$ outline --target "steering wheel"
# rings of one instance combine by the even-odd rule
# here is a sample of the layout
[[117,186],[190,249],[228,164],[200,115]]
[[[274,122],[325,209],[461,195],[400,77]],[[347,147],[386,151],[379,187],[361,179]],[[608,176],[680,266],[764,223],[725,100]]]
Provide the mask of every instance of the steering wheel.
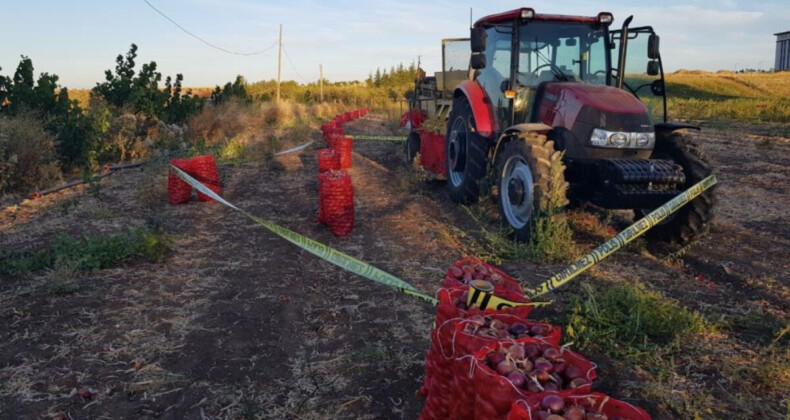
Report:
[[557,66],[551,63],[548,63],[537,66],[533,72],[535,74],[539,77],[538,71],[543,68],[548,67],[553,71],[555,79],[562,81],[571,81],[575,80],[573,76],[565,73]]

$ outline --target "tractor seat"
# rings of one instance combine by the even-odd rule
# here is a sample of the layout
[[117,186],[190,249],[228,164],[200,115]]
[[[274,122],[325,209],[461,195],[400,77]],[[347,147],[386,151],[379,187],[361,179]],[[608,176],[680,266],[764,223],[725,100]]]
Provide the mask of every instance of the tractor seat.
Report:
[[540,74],[538,78],[538,84],[545,82],[555,81],[555,74],[550,70],[545,70],[540,72]]

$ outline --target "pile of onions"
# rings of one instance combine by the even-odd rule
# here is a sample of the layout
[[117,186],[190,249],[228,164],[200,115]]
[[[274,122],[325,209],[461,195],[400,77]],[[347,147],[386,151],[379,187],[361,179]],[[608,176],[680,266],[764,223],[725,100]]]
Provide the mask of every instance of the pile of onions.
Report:
[[542,338],[546,337],[554,331],[554,327],[547,324],[536,324],[529,326],[521,322],[516,321],[511,323],[487,316],[477,315],[473,315],[467,319],[463,331],[469,334],[484,337],[499,339]]
[[505,377],[517,387],[532,393],[573,389],[590,384],[589,380],[584,377],[585,373],[579,367],[567,362],[557,348],[547,346],[542,349],[540,345],[528,343],[516,343],[506,348],[502,346],[498,351],[491,352],[486,359],[486,363],[492,370]]
[[537,420],[623,420],[619,417],[610,417],[592,408],[586,408],[575,403],[567,404],[562,397],[556,394],[550,394],[543,397],[540,403],[539,411],[534,413],[533,418]]
[[465,264],[459,267],[457,266],[452,266],[448,271],[448,275],[453,278],[464,284],[468,284],[473,280],[484,280],[489,282],[496,286],[505,286],[505,278],[499,273],[490,269],[483,264],[478,263],[476,264]]

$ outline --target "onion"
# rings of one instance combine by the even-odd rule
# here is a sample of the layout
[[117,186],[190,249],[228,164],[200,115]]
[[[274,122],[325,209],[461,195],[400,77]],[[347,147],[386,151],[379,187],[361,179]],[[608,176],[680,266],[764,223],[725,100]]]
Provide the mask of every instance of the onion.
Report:
[[562,358],[558,358],[552,361],[554,368],[553,370],[555,373],[562,374],[567,367],[568,366],[566,361]]
[[553,413],[558,413],[564,410],[565,404],[562,398],[558,395],[555,394],[545,395],[541,401],[541,408]]
[[534,393],[538,393],[543,391],[543,388],[537,383],[533,380],[529,380],[528,379],[526,388],[529,392]]
[[580,407],[575,405],[570,407],[565,410],[564,416],[566,420],[585,420],[585,410]]
[[539,324],[535,325],[533,325],[530,329],[530,331],[531,335],[536,336],[545,336],[547,333],[547,327],[543,325]]
[[493,319],[490,324],[490,327],[493,328],[500,330],[507,330],[507,325],[503,322],[497,319]]
[[454,266],[449,269],[449,272],[450,276],[456,279],[460,279],[464,276],[464,271],[461,269],[457,267]]
[[607,416],[601,413],[596,413],[590,412],[586,414],[586,420],[607,420]]
[[540,353],[540,351],[538,347],[534,345],[527,345],[526,347],[525,345],[525,350],[526,356],[532,359],[537,358]]
[[534,360],[534,366],[536,369],[540,369],[550,373],[553,371],[554,365],[543,357],[540,357]]
[[569,385],[570,388],[576,388],[584,386],[589,384],[589,382],[587,379],[579,377],[572,380]]
[[526,359],[522,360],[520,360],[516,362],[517,367],[523,371],[528,372],[532,371],[534,366],[533,367],[533,363],[530,360]]
[[497,285],[502,285],[504,282],[504,278],[499,274],[495,272],[491,272],[493,273],[490,273],[489,278],[492,284]]
[[552,414],[547,411],[543,410],[541,410],[536,412],[536,420],[545,420]]
[[465,273],[462,278],[462,282],[466,284],[470,283],[473,279],[472,275],[467,273]]
[[480,327],[483,327],[486,323],[486,322],[485,318],[481,315],[474,315],[470,317],[469,316],[468,320],[470,324]]
[[523,388],[526,382],[526,376],[522,373],[518,371],[515,371],[507,375],[508,381],[509,380],[518,388]]
[[548,382],[543,385],[545,391],[555,391],[555,392],[560,390],[560,388],[556,383],[552,382]]
[[488,268],[481,264],[476,264],[474,267],[475,271],[476,271],[480,273],[485,276],[488,276],[490,272]]
[[463,265],[461,268],[464,273],[467,274],[471,276],[474,272],[474,270],[472,266],[468,265]]
[[481,273],[477,272],[476,272],[472,274],[472,278],[476,280],[481,280],[485,278]]
[[508,350],[508,354],[513,358],[518,360],[523,359],[525,358],[526,354],[526,352],[524,346],[520,344],[515,344],[511,346],[510,346]]
[[560,356],[560,352],[556,349],[552,347],[548,347],[550,348],[546,348],[543,352],[543,357],[544,357],[550,361],[552,361],[556,359]]
[[579,367],[569,364],[565,369],[563,373],[566,378],[570,380],[573,380],[582,376],[583,373]]
[[548,420],[565,420],[564,417],[561,416],[556,414],[551,414],[545,419]]
[[492,352],[487,356],[487,360],[492,367],[496,367],[498,364],[506,359],[506,357],[504,354],[497,352]]
[[552,377],[552,381],[554,381],[560,389],[561,388],[562,388],[564,383],[563,379],[558,375],[556,373],[551,375]]
[[541,369],[535,368],[531,373],[539,382],[543,383],[547,382],[551,379],[551,375],[547,372]]
[[506,376],[515,371],[516,367],[514,363],[508,360],[503,360],[505,361],[500,362],[496,367],[497,372],[502,375]]
[[521,323],[515,323],[510,326],[509,330],[511,334],[517,335],[517,336],[525,333],[528,331],[528,327],[525,324]]

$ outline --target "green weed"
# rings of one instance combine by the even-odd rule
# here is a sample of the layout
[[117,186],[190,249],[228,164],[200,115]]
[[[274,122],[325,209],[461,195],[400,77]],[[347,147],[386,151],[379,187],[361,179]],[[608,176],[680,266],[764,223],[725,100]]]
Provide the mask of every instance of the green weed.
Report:
[[42,270],[60,266],[83,271],[97,270],[110,267],[139,258],[158,262],[163,260],[170,251],[171,245],[169,238],[161,234],[137,227],[130,229],[127,233],[108,236],[93,236],[87,235],[80,238],[76,238],[63,235],[57,236],[50,247],[30,252],[0,254],[0,273],[11,275]]
[[585,283],[581,285],[584,294],[571,296],[569,316],[567,320],[566,332],[568,340],[575,342],[580,349],[592,348],[604,352],[617,359],[638,364],[646,364],[645,368],[660,369],[663,357],[670,357],[680,349],[683,337],[695,334],[714,332],[716,327],[709,323],[697,312],[688,310],[657,292],[647,290],[640,284],[624,284],[596,287]]

